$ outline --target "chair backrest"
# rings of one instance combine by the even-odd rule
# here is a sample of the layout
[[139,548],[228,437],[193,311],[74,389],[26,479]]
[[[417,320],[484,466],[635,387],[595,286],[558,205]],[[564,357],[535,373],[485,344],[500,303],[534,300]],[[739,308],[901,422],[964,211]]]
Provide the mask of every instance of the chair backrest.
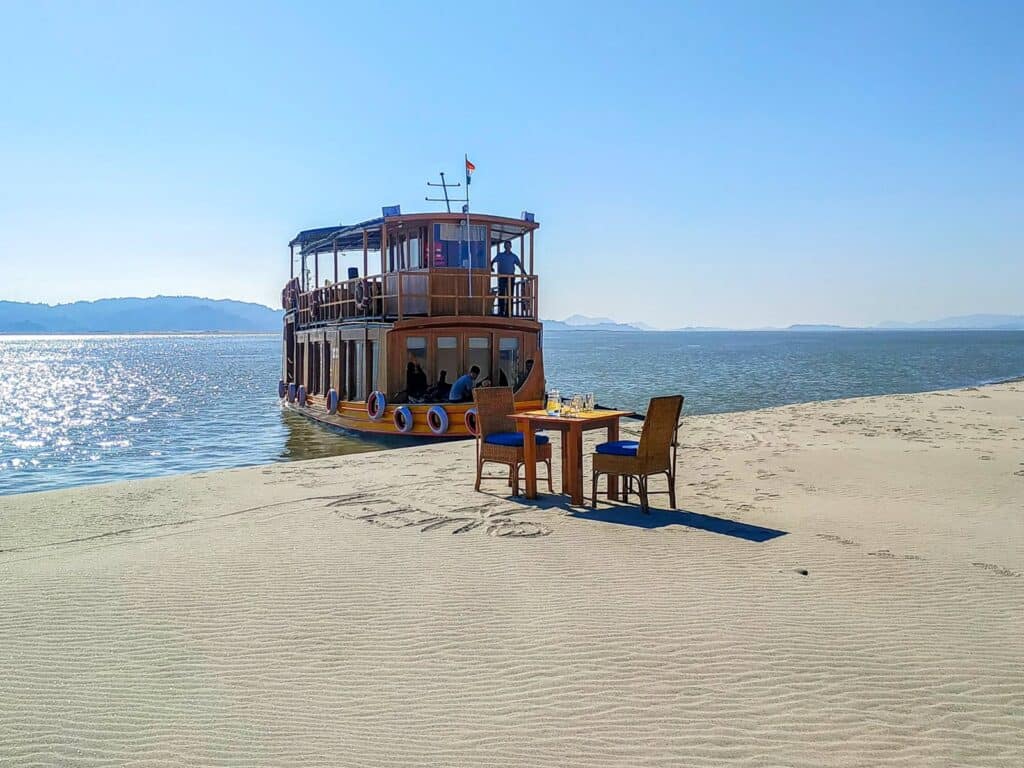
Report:
[[649,403],[638,448],[638,458],[643,461],[668,467],[671,460],[671,450],[676,438],[676,432],[684,400],[683,395],[672,395],[652,398]]
[[517,430],[516,424],[509,416],[514,410],[514,403],[513,390],[509,387],[479,387],[473,389],[473,399],[477,408],[477,422],[481,439],[495,433],[504,432],[512,432]]

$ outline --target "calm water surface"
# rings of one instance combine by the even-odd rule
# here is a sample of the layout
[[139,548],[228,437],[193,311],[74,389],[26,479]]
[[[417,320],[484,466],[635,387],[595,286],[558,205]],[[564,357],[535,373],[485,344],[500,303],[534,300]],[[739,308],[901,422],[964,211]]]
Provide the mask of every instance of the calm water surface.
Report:
[[[377,450],[390,445],[326,430],[280,408],[276,395],[280,346],[277,336],[174,336],[135,336],[0,337],[0,494],[51,489],[90,483]],[[549,384],[565,393],[593,391],[601,404],[642,410],[651,395],[683,391],[689,414],[738,410],[838,397],[918,391],[976,384],[1024,375],[1024,332],[693,332],[656,334],[593,332],[553,332],[545,335],[545,360]]]

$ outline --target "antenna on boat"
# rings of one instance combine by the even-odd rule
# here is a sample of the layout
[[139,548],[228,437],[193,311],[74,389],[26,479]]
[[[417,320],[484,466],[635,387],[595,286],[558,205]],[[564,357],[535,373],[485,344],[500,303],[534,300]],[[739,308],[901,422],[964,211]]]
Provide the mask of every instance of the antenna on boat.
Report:
[[444,198],[434,198],[426,197],[425,200],[432,202],[445,202],[447,213],[451,213],[450,202],[468,202],[468,199],[454,199],[450,198],[448,192],[449,188],[458,188],[463,185],[460,183],[450,183],[445,181],[445,173],[440,171],[441,184],[427,182],[427,187],[439,187],[443,189]]

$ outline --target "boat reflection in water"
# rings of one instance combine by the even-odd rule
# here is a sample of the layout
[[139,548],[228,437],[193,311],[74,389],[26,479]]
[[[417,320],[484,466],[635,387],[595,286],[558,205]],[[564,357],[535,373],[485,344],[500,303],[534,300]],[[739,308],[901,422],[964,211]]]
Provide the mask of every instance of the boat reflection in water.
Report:
[[286,436],[279,458],[288,461],[315,459],[379,451],[384,449],[408,446],[416,443],[408,439],[382,436],[363,437],[342,429],[324,428],[323,424],[318,424],[291,409],[281,408],[282,425]]

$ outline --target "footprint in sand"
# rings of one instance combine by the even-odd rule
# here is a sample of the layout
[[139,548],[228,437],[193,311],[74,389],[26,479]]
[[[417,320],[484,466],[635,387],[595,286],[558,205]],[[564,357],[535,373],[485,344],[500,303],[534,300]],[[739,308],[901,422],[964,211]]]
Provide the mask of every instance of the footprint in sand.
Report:
[[972,565],[979,568],[989,571],[997,575],[1016,578],[1020,578],[1023,574],[1019,572],[1013,571],[1007,568],[993,564],[981,562],[973,562]]
[[868,555],[878,557],[882,559],[894,560],[898,559],[907,560],[915,560],[919,561],[924,559],[923,557],[911,554],[902,554],[893,553],[885,548],[874,552],[869,552]]
[[852,540],[844,538],[840,536],[831,534],[816,534],[817,537],[826,540],[831,541],[848,546],[860,546],[858,543]]

